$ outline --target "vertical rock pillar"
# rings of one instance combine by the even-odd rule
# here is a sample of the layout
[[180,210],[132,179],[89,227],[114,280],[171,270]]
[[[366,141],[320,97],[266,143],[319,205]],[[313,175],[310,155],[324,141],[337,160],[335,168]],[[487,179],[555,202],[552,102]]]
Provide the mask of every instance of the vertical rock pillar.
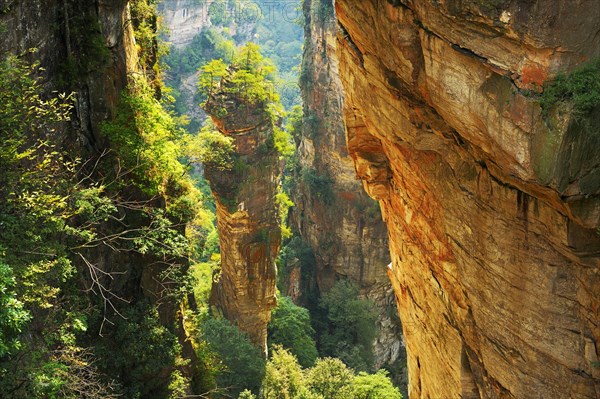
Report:
[[205,174],[210,183],[217,206],[217,225],[220,239],[221,255],[221,277],[213,286],[210,302],[225,317],[249,335],[252,342],[266,351],[267,325],[270,319],[272,310],[276,305],[276,261],[281,241],[281,234],[275,200],[281,174],[281,164],[273,142],[274,122],[269,114],[266,102],[250,103],[227,89],[232,83],[224,78],[219,88],[210,97],[205,107],[220,132],[234,139],[235,152],[233,169],[223,171],[206,166]]

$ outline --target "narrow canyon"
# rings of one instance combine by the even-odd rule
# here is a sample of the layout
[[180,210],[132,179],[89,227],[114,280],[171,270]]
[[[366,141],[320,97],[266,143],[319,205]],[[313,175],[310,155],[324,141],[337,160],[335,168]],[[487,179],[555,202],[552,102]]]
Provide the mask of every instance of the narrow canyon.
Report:
[[287,2],[214,0],[0,0],[0,241],[0,397],[10,399],[79,398],[348,399],[600,399],[600,5],[598,0],[308,0]]

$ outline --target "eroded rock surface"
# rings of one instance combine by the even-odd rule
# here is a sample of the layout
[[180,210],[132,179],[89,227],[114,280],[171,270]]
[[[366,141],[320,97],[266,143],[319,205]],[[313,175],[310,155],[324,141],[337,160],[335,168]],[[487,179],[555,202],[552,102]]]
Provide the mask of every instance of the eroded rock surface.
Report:
[[600,210],[597,112],[584,127],[563,111],[543,119],[538,101],[524,90],[539,91],[544,80],[600,55],[600,9],[596,1],[428,1],[338,0],[340,74],[345,92],[345,113],[349,151],[367,192],[381,204],[389,231],[392,262],[389,274],[395,290],[408,350],[410,398],[600,398],[600,369],[598,361],[600,330],[600,240],[596,232]]
[[213,284],[210,302],[229,320],[249,335],[250,339],[266,352],[267,325],[271,317],[271,311],[276,305],[276,259],[281,241],[281,233],[275,200],[281,175],[281,163],[273,144],[274,125],[264,103],[251,104],[226,90],[232,83],[224,79],[219,89],[209,99],[205,108],[221,133],[233,138],[236,150],[234,167],[230,170],[221,171],[214,167],[206,165],[205,174],[211,185],[217,208],[217,222],[221,252],[221,275],[217,283]]
[[209,9],[211,2],[203,2],[195,0],[162,0],[159,5],[159,10],[163,17],[165,26],[168,26],[168,40],[175,48],[181,48],[191,43],[193,38],[205,27],[210,26]]
[[[301,86],[305,112],[303,133],[298,139],[298,156],[301,169],[298,188],[294,194],[293,223],[315,254],[316,268],[313,274],[321,294],[327,292],[339,278],[347,278],[357,283],[363,296],[375,301],[380,313],[378,324],[379,334],[374,346],[377,367],[396,362],[403,350],[401,327],[397,319],[393,291],[387,276],[387,266],[390,261],[387,240],[387,230],[381,218],[378,203],[367,196],[356,176],[352,162],[347,150],[343,117],[343,100],[336,53],[336,24],[332,0],[304,1],[305,29],[305,42]],[[298,296],[296,286],[291,296]],[[298,275],[291,281],[299,281]]]

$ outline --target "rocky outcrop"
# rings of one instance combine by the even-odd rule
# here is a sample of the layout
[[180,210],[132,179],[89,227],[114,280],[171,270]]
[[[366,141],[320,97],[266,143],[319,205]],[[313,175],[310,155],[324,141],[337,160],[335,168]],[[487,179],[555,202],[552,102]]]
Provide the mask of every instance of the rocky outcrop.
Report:
[[386,266],[390,261],[387,242],[387,231],[381,217],[378,204],[365,194],[360,182],[355,176],[354,167],[347,151],[343,115],[343,100],[336,54],[336,24],[332,0],[314,0],[304,2],[305,26],[305,43],[302,70],[301,85],[304,107],[303,133],[298,139],[298,156],[301,170],[297,179],[299,184],[293,195],[296,206],[292,213],[292,221],[302,238],[308,243],[315,255],[316,267],[314,274],[319,292],[327,292],[338,279],[345,278],[355,281],[359,285],[362,294],[375,302],[380,312],[378,323],[380,333],[374,346],[377,367],[393,363],[398,359],[402,347],[401,327],[396,318],[390,316],[396,312],[392,288],[388,279]]
[[543,118],[535,94],[546,80],[600,54],[600,10],[595,1],[482,1],[427,1],[337,0],[336,9],[340,26],[338,37],[341,76],[345,92],[345,113],[349,151],[367,192],[380,202],[389,231],[392,264],[388,271],[395,290],[408,351],[410,398],[596,398],[600,396],[600,274],[600,238],[596,232],[600,213],[597,111],[585,124],[573,118],[562,108]]
[[252,342],[266,351],[267,325],[271,317],[271,311],[276,305],[276,259],[281,241],[281,231],[278,219],[278,209],[275,202],[281,175],[281,164],[273,143],[274,124],[264,102],[253,104],[228,90],[235,84],[225,78],[218,89],[208,99],[205,108],[220,132],[234,139],[235,152],[233,169],[221,170],[211,165],[205,165],[205,176],[210,183],[217,206],[217,226],[219,234],[221,254],[221,272],[217,282],[213,284],[210,301],[211,306],[249,335]]

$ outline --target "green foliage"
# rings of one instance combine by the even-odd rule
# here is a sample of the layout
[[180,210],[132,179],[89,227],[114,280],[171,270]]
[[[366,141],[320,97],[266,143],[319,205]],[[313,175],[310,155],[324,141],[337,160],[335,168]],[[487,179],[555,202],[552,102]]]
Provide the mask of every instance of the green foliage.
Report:
[[[279,97],[275,89],[275,68],[270,60],[262,56],[257,45],[250,42],[238,49],[233,58],[232,64],[224,70],[225,64],[220,60],[214,60],[202,67],[199,79],[199,88],[203,96],[208,98],[216,92],[217,88],[237,97],[242,101],[255,105],[259,104],[269,109],[273,116],[282,113]],[[209,105],[205,102],[204,107]]]
[[287,158],[295,153],[295,147],[293,143],[292,138],[289,132],[285,130],[275,127],[274,132],[274,145],[276,149],[281,155],[282,157]]
[[394,387],[385,370],[380,370],[374,374],[369,374],[362,372],[356,376],[353,382],[353,399],[402,399],[402,396],[398,388]]
[[330,21],[334,19],[335,17],[335,12],[334,7],[333,0],[320,0],[319,5],[318,12],[319,18],[323,21]]
[[314,367],[303,370],[295,356],[285,349],[276,345],[273,349],[271,357],[267,364],[265,377],[263,381],[262,390],[264,399],[398,399],[402,399],[400,392],[394,387],[385,370],[381,370],[371,375],[362,372],[355,376],[354,371],[346,366],[341,360],[333,358],[318,359]]
[[148,71],[152,71],[156,75],[160,75],[160,69],[158,63],[159,54],[157,21],[158,17],[157,6],[158,0],[133,0],[129,2],[130,6],[131,18],[133,25],[139,59],[141,66]]
[[307,184],[311,192],[326,205],[332,205],[335,199],[335,195],[333,189],[333,179],[327,174],[320,175],[315,169],[305,168],[301,171],[301,178],[304,183]]
[[287,113],[286,130],[292,137],[295,142],[299,142],[302,134],[302,130],[303,116],[304,115],[302,106],[297,105],[299,106],[295,106]]
[[133,398],[166,398],[170,397],[169,386],[177,388],[176,380],[181,377],[173,374],[176,365],[180,365],[178,358],[181,352],[181,348],[175,336],[166,328],[160,324],[158,312],[155,307],[143,302],[139,302],[134,305],[126,307],[123,311],[123,317],[114,319],[114,325],[107,329],[111,339],[100,340],[95,350],[99,359],[99,365],[106,374],[120,381],[123,385],[126,397]]
[[[280,251],[277,262],[278,266],[278,285],[281,291],[284,291],[283,286],[292,269],[291,265],[297,265],[298,260],[301,269],[302,287],[310,287],[309,281],[314,275],[316,262],[314,254],[311,247],[299,236],[295,236],[284,244]],[[301,294],[300,302],[307,305],[310,308],[317,308],[317,291],[304,290]]]
[[[66,255],[64,244],[58,240],[58,234],[63,233],[70,214],[68,200],[72,187],[64,178],[72,176],[74,164],[45,142],[35,138],[51,136],[61,122],[67,120],[70,107],[68,95],[46,99],[42,99],[40,81],[34,77],[38,66],[28,64],[12,56],[0,60],[0,100],[4,104],[0,111],[0,176],[0,268],[0,300],[2,304],[0,327],[0,360],[9,360],[22,345],[19,333],[25,326],[29,313],[33,317],[40,318],[45,316],[45,310],[52,307],[60,291],[60,286],[73,275],[72,265]],[[0,381],[5,370],[0,363]]]
[[178,128],[175,120],[162,106],[160,102],[156,99],[154,90],[144,78],[138,77],[132,79],[127,91],[123,94],[116,118],[112,121],[106,122],[102,127],[102,131],[111,141],[112,146],[118,149],[118,155],[123,160],[125,168],[132,171],[133,183],[151,195],[167,194],[167,187],[171,180],[176,180],[185,175],[185,169],[178,160],[180,144],[179,140],[184,132]]
[[280,345],[296,356],[300,364],[304,367],[309,367],[313,365],[318,355],[314,338],[315,333],[311,325],[310,316],[308,310],[294,304],[291,299],[292,298],[284,297],[279,299],[277,308],[273,311],[271,321],[268,327],[268,342],[270,347]]
[[20,348],[21,344],[18,338],[21,331],[30,318],[29,314],[24,308],[23,303],[18,300],[14,290],[16,283],[12,270],[8,265],[0,262],[0,358],[8,355],[15,350]]
[[233,139],[222,134],[211,123],[207,123],[197,135],[192,136],[190,135],[186,137],[182,152],[187,158],[189,162],[202,164],[220,170],[229,170],[233,169],[235,148]]
[[347,280],[339,280],[331,290],[322,297],[319,305],[323,313],[322,325],[315,329],[320,332],[319,341],[319,353],[342,359],[345,363],[356,370],[367,371],[371,369],[373,360],[372,345],[377,333],[376,327],[377,313],[373,303],[369,300],[359,299],[359,291],[357,285]]
[[202,29],[200,33],[195,36],[190,44],[183,49],[171,48],[169,53],[164,60],[168,66],[172,75],[178,76],[195,72],[198,68],[210,61],[220,59],[226,63],[230,63],[236,50],[234,42],[222,31],[214,27],[208,27]]
[[72,87],[90,77],[92,73],[96,72],[106,66],[110,58],[110,51],[106,43],[102,33],[102,29],[95,15],[89,13],[80,2],[70,2],[65,4],[63,10],[68,14],[68,25],[66,20],[65,23],[68,28],[68,36],[64,38],[68,43],[68,52],[66,56],[58,65],[59,83],[62,87]]
[[230,17],[227,5],[227,0],[216,0],[211,2],[210,3],[208,13],[212,24],[217,25],[225,25],[231,22],[231,17]]
[[238,399],[256,399],[256,397],[252,392],[248,390],[243,390],[238,397]]
[[220,82],[223,77],[227,75],[227,64],[221,59],[213,59],[213,60],[204,65],[200,69],[201,72],[198,83],[198,88],[205,98],[208,98],[213,92],[216,85]]
[[201,262],[192,264],[190,268],[193,278],[193,286],[194,298],[196,301],[198,307],[207,309],[213,281],[213,276],[216,271],[220,270],[220,255],[215,252],[207,262]]
[[275,201],[279,209],[279,217],[281,229],[282,239],[286,240],[292,237],[291,229],[287,225],[287,221],[290,208],[295,205],[289,198],[287,194],[281,189],[276,195]]
[[[173,138],[176,124],[153,97],[154,91],[143,81],[130,92],[117,122],[106,124],[119,152],[82,162],[47,143],[65,135],[63,123],[67,120],[71,108],[69,96],[41,97],[41,83],[34,77],[38,70],[13,57],[0,60],[0,98],[5,105],[0,111],[0,192],[0,300],[2,304],[0,328],[0,392],[12,392],[13,398],[71,398],[92,396],[90,389],[108,399],[115,390],[93,363],[102,364],[104,372],[113,374],[133,397],[152,391],[151,397],[163,397],[182,392],[183,377],[172,370],[182,364],[177,358],[178,348],[175,337],[159,324],[154,307],[121,310],[127,321],[109,310],[123,300],[108,288],[123,286],[126,280],[102,268],[115,252],[128,253],[121,259],[159,259],[169,269],[155,278],[161,284],[168,280],[169,290],[160,293],[163,298],[171,291],[183,289],[173,276],[183,271],[175,259],[185,258],[190,247],[180,228],[170,219],[189,220],[196,217],[199,204],[183,167],[178,163]],[[91,312],[106,322],[92,323],[94,332],[103,331],[107,336],[97,348],[101,362],[81,353],[79,345],[89,329],[86,315]],[[157,201],[134,201],[143,196],[125,185],[124,175],[134,179],[138,187],[145,187],[153,195],[161,194],[169,209],[166,213]],[[29,314],[35,322],[35,330],[25,324]],[[135,261],[130,263],[132,275],[141,268]],[[105,253],[105,261],[97,262],[97,253]],[[91,291],[99,296],[98,302],[87,296]],[[111,324],[115,325],[107,332],[100,328]],[[116,344],[117,349],[101,351]],[[115,164],[123,168],[115,171]]]
[[308,385],[310,390],[318,394],[324,398],[337,399],[344,399],[352,397],[352,383],[354,376],[353,371],[346,366],[340,359],[334,358],[326,358],[318,360],[313,368],[308,371]]
[[200,327],[203,340],[207,343],[208,348],[220,359],[221,368],[217,376],[218,387],[228,389],[230,394],[237,395],[245,388],[257,393],[265,371],[265,362],[259,349],[250,342],[247,335],[225,319],[209,319],[201,323]]
[[294,355],[284,349],[280,346],[275,346],[270,359],[266,366],[266,371],[262,386],[263,399],[296,399],[302,391],[306,389],[302,369]]
[[584,117],[597,107],[600,106],[600,59],[582,66],[569,74],[559,74],[554,80],[544,83],[543,92],[540,98],[540,103],[544,115],[547,116],[552,108],[557,104],[562,103],[567,103],[572,104],[574,115],[579,118]]
[[398,389],[394,387],[385,370],[380,370],[374,374],[369,374],[362,372],[355,376],[353,370],[349,368],[339,359],[331,358],[318,359],[314,367],[303,370],[294,355],[281,347],[276,345],[273,350],[271,358],[267,363],[266,372],[262,387],[262,391],[264,399],[372,399],[403,399]]

